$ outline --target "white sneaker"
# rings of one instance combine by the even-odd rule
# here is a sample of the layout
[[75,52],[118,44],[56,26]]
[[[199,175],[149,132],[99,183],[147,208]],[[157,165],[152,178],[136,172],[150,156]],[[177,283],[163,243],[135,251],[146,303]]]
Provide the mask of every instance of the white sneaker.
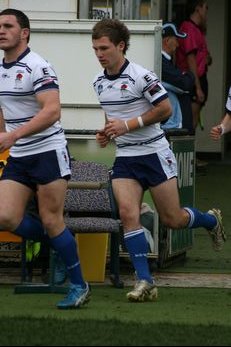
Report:
[[216,226],[211,230],[208,230],[208,232],[211,238],[213,247],[215,251],[220,251],[222,248],[226,240],[226,236],[222,221],[221,211],[218,209],[213,208],[213,209],[208,211],[208,213],[212,215],[216,218],[217,222]]
[[128,300],[132,302],[137,302],[152,301],[156,301],[156,300],[158,296],[158,291],[156,285],[153,283],[149,283],[148,281],[144,280],[139,280],[135,285],[133,290],[126,294]]

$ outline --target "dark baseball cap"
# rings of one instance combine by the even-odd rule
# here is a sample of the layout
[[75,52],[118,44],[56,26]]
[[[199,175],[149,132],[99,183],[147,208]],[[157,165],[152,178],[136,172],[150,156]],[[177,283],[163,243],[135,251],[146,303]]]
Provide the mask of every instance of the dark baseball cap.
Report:
[[176,24],[170,23],[166,23],[163,25],[162,32],[162,37],[174,36],[180,38],[186,38],[187,36],[187,34],[183,32],[178,31],[175,25]]

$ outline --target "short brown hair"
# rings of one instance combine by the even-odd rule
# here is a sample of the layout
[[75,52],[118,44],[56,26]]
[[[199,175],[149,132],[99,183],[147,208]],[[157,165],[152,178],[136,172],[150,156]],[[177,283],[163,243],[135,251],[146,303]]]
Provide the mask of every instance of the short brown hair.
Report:
[[108,37],[111,42],[115,45],[117,45],[122,41],[126,44],[123,51],[124,55],[129,47],[130,33],[128,29],[125,24],[117,19],[109,19],[105,18],[95,24],[93,28],[92,35],[92,39],[98,39],[104,36]]

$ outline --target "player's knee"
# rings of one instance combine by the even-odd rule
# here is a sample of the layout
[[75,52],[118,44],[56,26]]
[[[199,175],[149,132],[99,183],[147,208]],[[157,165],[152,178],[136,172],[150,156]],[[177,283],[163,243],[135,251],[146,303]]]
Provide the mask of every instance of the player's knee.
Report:
[[140,225],[139,218],[139,212],[136,213],[134,210],[136,209],[128,209],[127,206],[123,206],[125,207],[121,207],[119,211],[120,218],[122,222],[124,229],[128,229],[129,230],[132,228],[134,228],[134,225]]
[[179,229],[185,227],[185,222],[183,214],[179,212],[180,213],[168,214],[164,214],[166,215],[162,216],[161,221],[165,226],[174,229]]
[[7,215],[4,211],[2,213],[0,210],[0,230],[14,231],[17,226],[19,223],[19,222],[16,217],[16,216]]
[[47,234],[54,234],[52,233],[56,230],[60,230],[61,227],[61,230],[64,224],[63,217],[64,216],[53,215],[55,214],[51,214],[47,213],[49,214],[44,214],[40,215],[41,221],[45,230],[49,233]]

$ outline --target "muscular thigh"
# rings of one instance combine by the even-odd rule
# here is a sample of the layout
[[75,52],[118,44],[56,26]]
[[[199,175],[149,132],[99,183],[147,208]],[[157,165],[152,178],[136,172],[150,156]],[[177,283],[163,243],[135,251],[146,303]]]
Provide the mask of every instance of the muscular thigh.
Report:
[[143,190],[140,184],[136,180],[130,179],[121,178],[112,180],[113,190],[117,204],[119,209],[120,217],[122,220],[125,231],[138,229],[140,226],[140,211],[143,194]]
[[179,197],[177,185],[177,180],[176,178],[172,178],[155,187],[152,187],[150,190],[152,196],[157,210],[161,220],[165,220],[167,216],[169,218],[176,218],[181,212]]
[[13,230],[22,220],[27,203],[32,195],[32,191],[26,186],[20,183],[16,182],[12,180],[2,180],[0,183],[0,223],[9,221],[9,228]]
[[52,182],[48,184],[40,185],[38,186],[37,197],[38,195],[38,200],[40,215],[41,217],[49,213],[59,215],[60,213],[63,214],[64,202],[67,186],[67,181],[64,179],[59,179],[57,180]]

